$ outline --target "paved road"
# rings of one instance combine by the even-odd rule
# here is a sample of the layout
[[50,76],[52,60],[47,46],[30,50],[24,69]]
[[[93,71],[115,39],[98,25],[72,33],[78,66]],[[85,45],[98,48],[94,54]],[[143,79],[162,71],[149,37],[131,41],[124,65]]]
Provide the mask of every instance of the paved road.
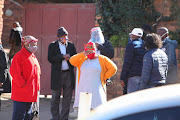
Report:
[[[2,94],[1,99],[1,105],[0,116],[0,120],[12,120],[13,104],[10,98],[10,94]],[[50,120],[51,118],[50,108],[50,104],[51,96],[47,96],[47,98],[43,97],[45,96],[40,96],[40,119],[43,120]],[[73,112],[73,107],[72,109],[73,104],[73,100],[72,100],[70,112]]]

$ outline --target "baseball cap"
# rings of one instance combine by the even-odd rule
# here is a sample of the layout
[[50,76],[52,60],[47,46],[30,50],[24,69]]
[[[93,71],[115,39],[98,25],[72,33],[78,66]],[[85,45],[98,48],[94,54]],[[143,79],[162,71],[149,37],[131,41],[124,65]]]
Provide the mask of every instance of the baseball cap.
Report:
[[132,35],[131,34],[134,35],[141,37],[143,36],[143,32],[141,28],[134,28],[131,33],[128,35]]

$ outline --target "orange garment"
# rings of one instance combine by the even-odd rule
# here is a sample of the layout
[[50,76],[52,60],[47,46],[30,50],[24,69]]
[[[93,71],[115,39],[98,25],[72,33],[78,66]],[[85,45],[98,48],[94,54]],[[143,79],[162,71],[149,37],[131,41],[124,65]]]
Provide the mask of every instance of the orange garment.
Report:
[[[99,56],[99,62],[102,70],[101,71],[101,82],[104,89],[105,91],[106,80],[111,77],[115,74],[117,70],[117,66],[108,58],[106,56],[100,55]],[[85,56],[83,52],[78,54],[77,54],[71,57],[70,60],[69,60],[72,65],[78,67],[78,72],[79,70],[78,77],[78,84],[79,82],[81,72],[80,69],[83,62],[87,59],[88,59],[87,56]]]

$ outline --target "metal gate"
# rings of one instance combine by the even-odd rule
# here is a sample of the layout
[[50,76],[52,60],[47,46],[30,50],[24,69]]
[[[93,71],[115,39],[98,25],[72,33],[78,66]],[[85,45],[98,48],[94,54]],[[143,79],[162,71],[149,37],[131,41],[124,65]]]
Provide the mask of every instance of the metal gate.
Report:
[[41,94],[43,95],[47,95],[51,94],[50,85],[51,77],[51,66],[47,59],[48,51],[48,45],[53,41],[57,40],[57,29],[62,26],[64,26],[67,30],[69,34],[68,36],[70,41],[74,43],[77,50],[77,52],[81,52],[83,49],[85,43],[89,40],[90,36],[90,30],[95,24],[95,8],[94,4],[26,4],[23,11],[24,19],[23,21],[24,35],[32,35],[39,39],[38,46],[38,50],[36,54],[41,66]]

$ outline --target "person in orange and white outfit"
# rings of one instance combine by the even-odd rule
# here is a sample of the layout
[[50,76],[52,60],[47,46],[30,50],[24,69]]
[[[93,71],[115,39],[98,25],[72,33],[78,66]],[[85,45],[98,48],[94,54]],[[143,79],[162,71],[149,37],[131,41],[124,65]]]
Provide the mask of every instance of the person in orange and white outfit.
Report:
[[91,109],[93,109],[98,106],[104,103],[106,103],[107,99],[106,92],[106,80],[111,77],[115,74],[117,70],[117,66],[107,57],[96,53],[96,48],[95,43],[91,42],[88,42],[84,47],[84,51],[80,53],[75,55],[70,58],[70,62],[72,65],[77,67],[79,72],[78,77],[78,83],[77,92],[75,98],[74,106],[73,106],[76,110],[79,106],[79,100],[80,92],[83,92],[92,93],[92,98]]

